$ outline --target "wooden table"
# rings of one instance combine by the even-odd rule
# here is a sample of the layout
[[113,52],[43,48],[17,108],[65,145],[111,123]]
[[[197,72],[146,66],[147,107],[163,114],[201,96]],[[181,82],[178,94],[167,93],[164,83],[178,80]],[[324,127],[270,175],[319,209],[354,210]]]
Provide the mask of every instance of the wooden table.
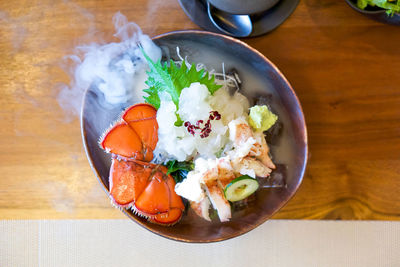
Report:
[[[357,219],[400,220],[400,28],[374,22],[353,11],[344,1],[330,0],[303,0],[294,13],[280,28],[265,36],[244,40],[250,45],[259,50],[279,67],[293,86],[303,106],[308,129],[310,157],[303,183],[295,197],[273,218],[308,219]],[[0,1],[0,84],[1,88],[0,107],[0,174],[0,219],[105,218],[124,218],[123,214],[112,207],[90,168],[83,149],[78,117],[63,112],[56,99],[60,88],[71,81],[62,68],[63,56],[73,53],[74,46],[102,39],[109,41],[113,32],[112,15],[119,10],[151,36],[169,31],[183,29],[199,29],[186,16],[176,0],[143,0],[29,1]]]

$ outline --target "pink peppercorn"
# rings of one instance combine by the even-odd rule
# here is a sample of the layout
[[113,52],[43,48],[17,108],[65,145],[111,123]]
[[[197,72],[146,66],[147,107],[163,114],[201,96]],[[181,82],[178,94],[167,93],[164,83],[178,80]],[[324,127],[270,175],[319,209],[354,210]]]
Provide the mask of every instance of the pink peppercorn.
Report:
[[204,121],[202,120],[198,120],[195,125],[192,124],[188,121],[185,122],[184,125],[187,129],[188,132],[194,136],[196,132],[195,130],[200,130],[200,137],[203,138],[208,137],[211,132],[211,120],[219,120],[221,119],[221,115],[217,112],[219,111],[211,111],[208,119],[203,128],[200,127],[201,123],[202,125]]

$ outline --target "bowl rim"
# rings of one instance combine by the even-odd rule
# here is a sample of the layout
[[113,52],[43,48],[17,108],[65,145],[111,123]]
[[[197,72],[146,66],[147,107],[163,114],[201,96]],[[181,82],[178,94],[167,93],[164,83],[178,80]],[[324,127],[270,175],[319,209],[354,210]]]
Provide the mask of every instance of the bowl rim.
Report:
[[[299,117],[303,131],[304,159],[301,166],[300,176],[296,184],[293,189],[293,193],[284,201],[282,201],[272,213],[259,223],[253,224],[245,230],[241,231],[231,236],[208,240],[195,240],[163,234],[154,229],[147,228],[146,222],[135,216],[130,212],[125,209],[120,209],[127,217],[135,222],[145,229],[157,235],[168,239],[185,243],[213,243],[231,239],[245,234],[253,230],[270,219],[275,214],[292,199],[297,192],[303,180],[309,156],[308,141],[308,134],[303,110],[300,102],[292,86],[280,70],[265,56],[260,52],[246,43],[233,37],[217,33],[200,30],[177,30],[164,33],[151,37],[152,41],[157,40],[164,37],[176,35],[186,35],[195,34],[207,36],[216,36],[214,37],[225,39],[240,45],[251,51],[272,67],[272,68],[284,82],[294,97],[299,109]],[[88,91],[92,88],[90,87],[85,90],[82,100],[80,115],[80,119],[81,135],[85,152],[91,168],[106,194],[109,196],[109,191],[103,182],[99,173],[95,167],[91,156],[89,153],[86,132],[84,126],[84,118],[83,114],[85,109],[86,99],[88,96]]]

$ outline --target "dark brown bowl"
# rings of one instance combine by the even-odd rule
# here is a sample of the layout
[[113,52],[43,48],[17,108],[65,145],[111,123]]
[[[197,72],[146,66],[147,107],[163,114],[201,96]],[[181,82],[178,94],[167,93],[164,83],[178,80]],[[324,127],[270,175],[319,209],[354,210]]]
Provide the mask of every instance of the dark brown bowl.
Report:
[[370,18],[383,23],[395,25],[400,25],[400,15],[396,13],[392,16],[390,16],[386,14],[386,10],[378,7],[373,7],[369,6],[365,9],[360,9],[357,5],[357,1],[355,0],[346,0],[347,3],[355,10]]
[[[219,34],[201,31],[180,31],[163,34],[153,38],[154,42],[164,49],[168,49],[172,58],[176,58],[176,46],[180,46],[180,54],[188,57],[189,62],[203,63],[208,67],[222,72],[222,62],[224,62],[225,70],[236,69],[242,81],[242,92],[252,101],[261,96],[272,97],[271,107],[278,116],[283,125],[282,131],[270,147],[274,162],[287,168],[284,174],[287,186],[278,188],[261,188],[256,193],[255,200],[244,209],[234,212],[231,221],[222,224],[218,219],[208,222],[198,217],[189,209],[180,222],[173,227],[164,227],[150,223],[143,219],[134,215],[131,211],[122,210],[127,216],[145,228],[161,236],[178,241],[202,243],[220,241],[241,235],[255,228],[267,220],[275,213],[286,204],[289,199],[293,196],[301,183],[307,160],[307,137],[305,121],[300,104],[296,95],[289,83],[279,70],[266,58],[260,53],[243,42],[236,39]],[[97,144],[99,137],[120,114],[125,106],[117,107],[107,110],[100,104],[103,97],[96,88],[91,88],[86,92],[81,117],[81,122],[83,142],[90,165],[107,194],[109,188],[108,177],[110,165],[110,156],[102,151]]]

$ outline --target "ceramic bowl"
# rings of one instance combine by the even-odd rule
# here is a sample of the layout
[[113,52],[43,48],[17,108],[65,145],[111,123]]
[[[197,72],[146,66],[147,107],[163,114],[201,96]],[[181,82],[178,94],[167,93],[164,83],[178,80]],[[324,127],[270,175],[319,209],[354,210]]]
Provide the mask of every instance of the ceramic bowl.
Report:
[[[233,212],[232,219],[228,222],[222,223],[216,218],[209,222],[198,217],[191,209],[187,210],[179,223],[171,227],[166,227],[153,224],[127,210],[122,210],[128,217],[151,232],[167,238],[179,241],[200,243],[220,241],[235,237],[250,231],[266,221],[275,213],[284,206],[295,193],[300,185],[304,174],[307,158],[307,137],[305,121],[299,101],[292,87],[276,66],[260,53],[243,42],[236,39],[219,34],[201,31],[180,31],[163,34],[153,38],[154,42],[162,48],[164,52],[168,50],[171,57],[177,59],[176,47],[179,46],[181,55],[187,58],[188,62],[202,63],[218,72],[222,72],[222,62],[226,71],[235,70],[242,80],[241,92],[248,97],[252,105],[258,99],[263,97],[271,100],[271,107],[278,116],[283,127],[270,148],[274,162],[281,167],[277,175],[281,175],[285,181],[285,187],[268,188],[260,188],[256,193],[253,201],[245,208]],[[109,185],[108,177],[111,160],[109,155],[102,151],[98,145],[98,139],[111,123],[117,119],[123,109],[135,103],[131,103],[108,110],[104,109],[100,104],[102,96],[96,88],[90,88],[86,93],[82,110],[81,119],[82,134],[84,146],[91,166],[101,185],[108,195]],[[136,102],[144,102],[140,98]]]

